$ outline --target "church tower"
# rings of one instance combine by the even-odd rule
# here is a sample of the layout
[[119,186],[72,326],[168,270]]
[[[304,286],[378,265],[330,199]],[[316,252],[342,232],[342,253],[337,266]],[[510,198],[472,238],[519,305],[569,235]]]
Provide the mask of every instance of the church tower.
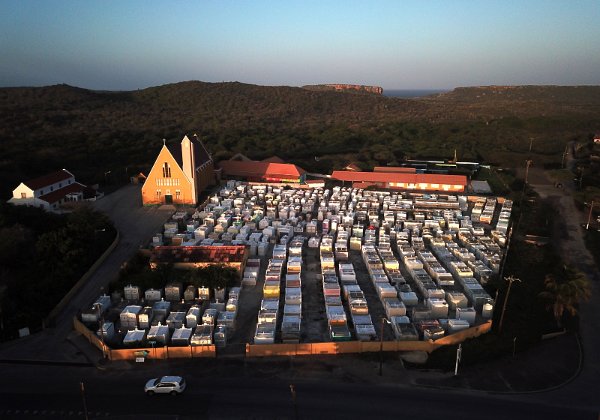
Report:
[[182,168],[184,173],[189,179],[191,183],[191,193],[193,198],[194,204],[197,200],[197,193],[196,189],[197,185],[195,174],[196,170],[194,144],[188,137],[189,136],[185,135],[181,143],[182,159]]

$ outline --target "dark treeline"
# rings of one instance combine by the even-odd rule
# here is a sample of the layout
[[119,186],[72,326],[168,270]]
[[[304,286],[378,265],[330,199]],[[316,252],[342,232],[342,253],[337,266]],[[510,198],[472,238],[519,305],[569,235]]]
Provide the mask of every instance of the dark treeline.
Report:
[[61,168],[68,168],[82,181],[91,184],[99,182],[119,183],[135,172],[148,170],[165,139],[169,142],[180,141],[183,135],[196,133],[201,136],[217,160],[230,157],[238,151],[256,159],[277,155],[313,171],[331,171],[352,160],[366,169],[374,165],[396,164],[404,158],[451,159],[456,151],[459,159],[510,165],[527,153],[531,137],[535,138],[536,161],[559,162],[566,140],[589,138],[600,126],[600,87],[569,87],[461,88],[445,94],[410,100],[372,95],[354,95],[336,92],[317,92],[289,87],[266,87],[236,83],[184,82],[128,92],[99,92],[62,85],[39,88],[0,88],[0,138],[3,146],[0,158],[1,197],[7,198],[19,181]]
[[110,221],[103,215],[83,205],[67,215],[56,215],[35,207],[19,206],[3,203],[0,207],[0,312],[1,322],[0,339],[13,338],[18,328],[28,326],[33,330],[41,328],[44,320],[61,299],[97,259],[114,239],[116,232]]

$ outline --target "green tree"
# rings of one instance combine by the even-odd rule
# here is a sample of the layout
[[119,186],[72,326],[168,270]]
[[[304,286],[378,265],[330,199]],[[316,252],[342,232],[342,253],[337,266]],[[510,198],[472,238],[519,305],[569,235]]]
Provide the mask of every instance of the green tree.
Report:
[[591,284],[589,279],[584,273],[569,265],[564,265],[560,271],[546,275],[544,282],[545,290],[538,295],[547,302],[547,309],[552,311],[553,315],[560,325],[566,312],[572,317],[577,314],[579,302],[588,300],[591,296]]
[[231,287],[235,282],[238,277],[238,273],[236,269],[220,264],[216,264],[212,265],[209,265],[205,267],[195,269],[190,272],[189,280],[193,285],[197,287],[201,286],[213,289],[221,289],[227,287]]

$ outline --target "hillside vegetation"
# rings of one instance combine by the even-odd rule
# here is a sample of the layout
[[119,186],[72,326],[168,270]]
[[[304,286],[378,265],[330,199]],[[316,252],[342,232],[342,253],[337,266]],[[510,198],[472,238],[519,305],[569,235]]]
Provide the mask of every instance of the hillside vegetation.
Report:
[[275,154],[313,171],[330,171],[352,160],[365,168],[375,165],[395,164],[405,158],[451,158],[456,148],[460,160],[475,160],[503,165],[516,165],[525,159],[532,137],[535,163],[560,162],[566,141],[588,138],[600,128],[600,87],[566,87],[544,86],[460,88],[448,93],[417,99],[390,98],[374,95],[354,95],[341,92],[320,92],[290,87],[268,87],[236,83],[207,83],[191,81],[126,92],[102,92],[61,85],[38,88],[0,88],[0,137],[3,146],[0,161],[1,197],[6,198],[19,181],[62,167],[72,170],[84,183],[103,182],[109,170],[108,181],[114,183],[125,180],[127,174],[148,169],[162,145],[163,138],[170,142],[179,142],[184,134],[198,133],[218,160],[241,152],[253,158],[261,159]]

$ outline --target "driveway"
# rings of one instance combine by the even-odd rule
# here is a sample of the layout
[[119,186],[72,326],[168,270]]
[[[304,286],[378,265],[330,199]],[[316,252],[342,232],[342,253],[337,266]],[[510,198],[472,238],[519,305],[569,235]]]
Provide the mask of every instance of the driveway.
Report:
[[108,215],[120,233],[120,240],[113,251],[56,318],[55,326],[21,339],[2,344],[0,348],[0,359],[9,360],[42,360],[62,362],[87,362],[86,357],[67,339],[70,334],[75,334],[72,329],[72,319],[78,311],[89,306],[98,297],[111,281],[117,277],[122,264],[133,256],[138,249],[149,241],[154,233],[159,231],[162,225],[173,213],[173,208],[151,206],[143,207],[141,201],[141,185],[127,185],[92,204],[95,209]]

